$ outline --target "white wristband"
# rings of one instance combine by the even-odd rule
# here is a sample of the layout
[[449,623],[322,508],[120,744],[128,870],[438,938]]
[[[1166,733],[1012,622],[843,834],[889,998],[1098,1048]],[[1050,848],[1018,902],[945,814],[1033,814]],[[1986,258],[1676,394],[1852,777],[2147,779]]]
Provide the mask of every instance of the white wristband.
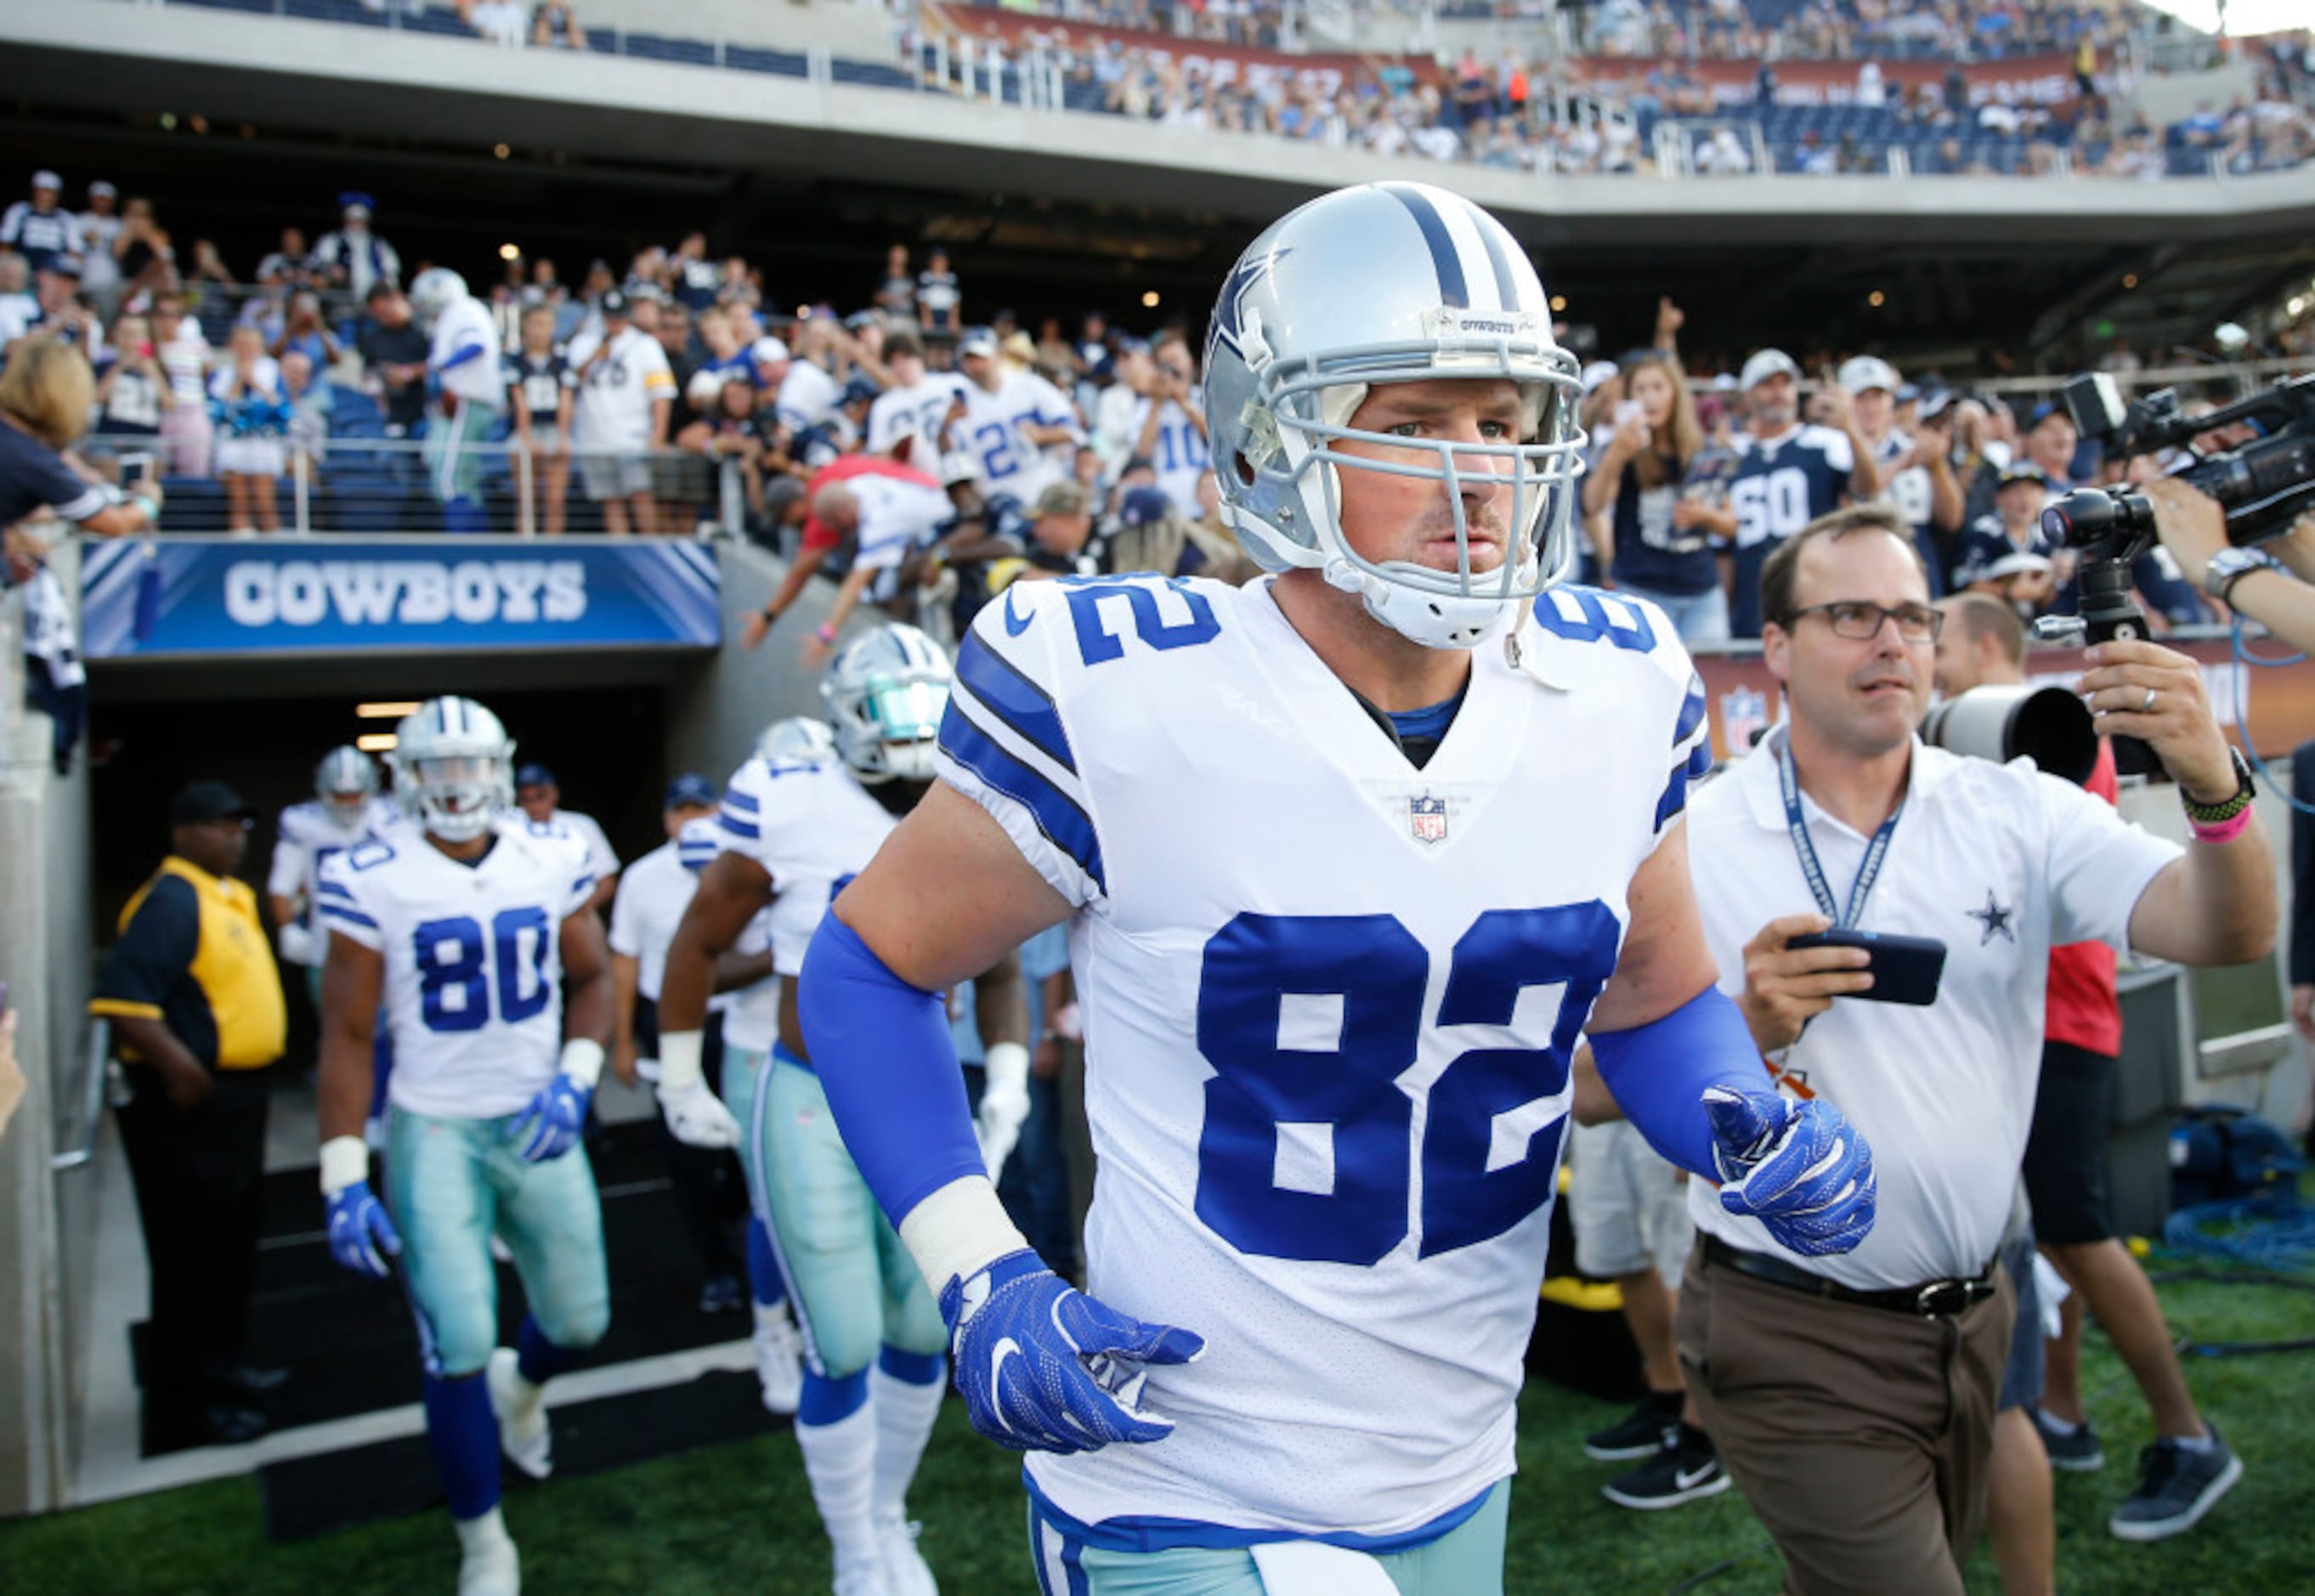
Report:
[[966,1279],[998,1258],[1028,1246],[1027,1241],[1010,1221],[989,1178],[971,1175],[949,1183],[918,1203],[898,1226],[900,1235],[936,1297],[952,1279]]
[[1006,1088],[1016,1094],[1025,1092],[1030,1061],[1028,1050],[1020,1043],[1007,1042],[990,1044],[986,1048],[983,1066],[988,1089]]
[[320,1147],[320,1187],[324,1196],[333,1196],[348,1187],[367,1181],[369,1165],[369,1150],[360,1136],[341,1135],[325,1140]]
[[660,1039],[661,1090],[679,1092],[696,1087],[704,1084],[702,1063],[704,1032],[695,1031],[663,1033]]
[[566,1041],[562,1051],[559,1067],[561,1073],[568,1076],[590,1091],[597,1086],[606,1057],[606,1051],[601,1044],[589,1038],[573,1038]]

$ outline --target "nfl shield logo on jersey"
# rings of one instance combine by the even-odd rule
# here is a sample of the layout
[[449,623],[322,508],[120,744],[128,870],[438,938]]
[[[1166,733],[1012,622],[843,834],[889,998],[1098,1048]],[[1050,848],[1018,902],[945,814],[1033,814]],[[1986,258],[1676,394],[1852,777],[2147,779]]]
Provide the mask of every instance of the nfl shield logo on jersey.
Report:
[[1446,800],[1427,795],[1409,798],[1409,822],[1411,833],[1417,841],[1429,844],[1444,840],[1448,833],[1448,808]]

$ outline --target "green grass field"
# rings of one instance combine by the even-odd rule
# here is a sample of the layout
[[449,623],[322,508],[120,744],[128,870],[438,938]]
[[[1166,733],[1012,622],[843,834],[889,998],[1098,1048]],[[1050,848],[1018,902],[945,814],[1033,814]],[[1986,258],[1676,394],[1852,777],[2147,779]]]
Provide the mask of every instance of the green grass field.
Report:
[[[2104,1520],[2134,1477],[2134,1459],[2150,1429],[2134,1386],[2095,1334],[2085,1368],[2109,1461],[2101,1475],[2057,1476],[2060,1589],[2085,1592],[2292,1592],[2315,1590],[2314,1355],[2303,1352],[2188,1361],[2189,1381],[2247,1463],[2246,1478],[2196,1532],[2163,1545],[2132,1547],[2108,1538]],[[792,1440],[777,1432],[761,1439],[515,1494],[506,1506],[531,1590],[543,1595],[826,1591],[829,1564]],[[0,1591],[51,1596],[129,1592],[359,1596],[449,1591],[456,1576],[455,1538],[439,1512],[281,1547],[264,1539],[256,1485],[245,1478],[0,1526]],[[1774,1592],[1782,1566],[1738,1493],[1670,1512],[1639,1516],[1607,1504],[1596,1489],[1619,1466],[1590,1464],[1577,1439],[1616,1410],[1540,1382],[1524,1394],[1506,1583],[1509,1592]],[[911,1499],[927,1556],[950,1593],[1033,1591],[1025,1556],[1016,1459],[975,1438],[951,1401]],[[2264,1341],[2315,1332],[2315,1304],[2306,1293],[2266,1285],[2179,1281],[2160,1288],[2175,1331],[2197,1342]],[[1999,1589],[1982,1551],[1970,1574],[1973,1590]]]

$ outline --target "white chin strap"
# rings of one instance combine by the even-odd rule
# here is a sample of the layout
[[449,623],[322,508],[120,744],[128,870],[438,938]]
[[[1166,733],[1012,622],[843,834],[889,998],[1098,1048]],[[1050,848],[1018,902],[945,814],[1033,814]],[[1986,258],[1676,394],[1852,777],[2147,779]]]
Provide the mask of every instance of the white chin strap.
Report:
[[1328,585],[1360,597],[1369,613],[1376,621],[1424,647],[1444,650],[1469,650],[1498,634],[1517,613],[1519,600],[1488,596],[1458,596],[1430,594],[1388,581],[1372,572],[1362,570],[1339,554],[1328,556],[1322,569]]

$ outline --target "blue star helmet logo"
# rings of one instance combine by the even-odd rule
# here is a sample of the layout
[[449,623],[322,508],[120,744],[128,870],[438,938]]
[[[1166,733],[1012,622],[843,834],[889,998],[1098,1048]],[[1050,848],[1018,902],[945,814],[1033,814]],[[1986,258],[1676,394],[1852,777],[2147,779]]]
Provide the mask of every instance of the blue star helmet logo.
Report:
[[1998,935],[2014,945],[2018,940],[2010,925],[2016,911],[2014,906],[2005,907],[1999,904],[1992,891],[1989,889],[1983,909],[1965,911],[1968,917],[1980,922],[1982,928],[1980,946],[1985,946]]
[[1279,261],[1294,252],[1290,245],[1241,261],[1233,270],[1220,290],[1214,315],[1215,337],[1244,359],[1242,341],[1246,297]]

